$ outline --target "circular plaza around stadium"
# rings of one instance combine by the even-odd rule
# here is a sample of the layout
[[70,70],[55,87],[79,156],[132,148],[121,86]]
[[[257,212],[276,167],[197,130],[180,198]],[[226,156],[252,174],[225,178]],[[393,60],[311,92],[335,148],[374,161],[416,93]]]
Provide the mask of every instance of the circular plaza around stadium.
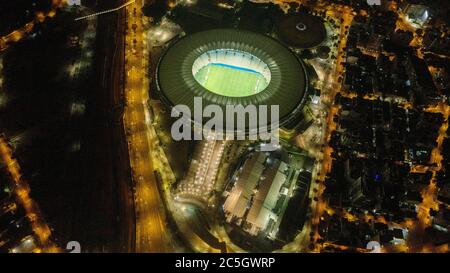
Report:
[[157,69],[156,76],[157,90],[161,99],[167,106],[186,105],[194,111],[194,97],[201,97],[203,101],[203,107],[212,104],[218,105],[224,109],[228,105],[265,105],[269,107],[273,105],[279,105],[280,125],[291,120],[302,108],[305,102],[308,85],[308,77],[304,63],[288,48],[278,41],[268,36],[248,31],[233,29],[214,29],[186,36],[171,44],[160,59]]

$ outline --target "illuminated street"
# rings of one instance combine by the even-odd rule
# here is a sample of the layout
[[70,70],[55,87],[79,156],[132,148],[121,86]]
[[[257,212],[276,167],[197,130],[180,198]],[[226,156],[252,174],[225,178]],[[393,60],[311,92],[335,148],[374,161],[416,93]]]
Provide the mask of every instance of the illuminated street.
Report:
[[53,18],[56,13],[56,9],[64,5],[64,0],[52,0],[52,7],[50,11],[46,12],[40,12],[36,13],[35,19],[33,21],[26,24],[19,29],[15,30],[7,35],[0,37],[0,52],[6,50],[10,45],[15,43],[19,41],[32,31],[34,26],[36,22],[42,22],[48,18]]
[[[59,248],[50,240],[51,233],[50,229],[44,220],[37,205],[30,197],[30,188],[26,181],[23,180],[18,162],[12,158],[12,152],[2,135],[0,138],[0,151],[2,162],[6,167],[16,188],[16,192],[15,193],[21,206],[23,206],[27,214],[27,217],[30,221],[35,235],[38,239],[39,245],[31,249],[32,252],[60,252]],[[33,240],[30,237],[28,241]]]
[[149,127],[151,126],[148,113],[147,102],[149,98],[147,86],[145,85],[144,78],[146,67],[144,55],[144,41],[143,24],[140,16],[140,11],[135,11],[142,5],[142,1],[138,0],[126,8],[127,16],[127,33],[125,41],[126,79],[125,91],[126,93],[126,104],[124,117],[129,147],[133,179],[136,184],[135,196],[136,210],[136,250],[139,252],[163,252],[170,251],[166,236],[166,222],[162,202],[155,175],[155,167],[152,158],[155,153],[155,142],[154,135]]

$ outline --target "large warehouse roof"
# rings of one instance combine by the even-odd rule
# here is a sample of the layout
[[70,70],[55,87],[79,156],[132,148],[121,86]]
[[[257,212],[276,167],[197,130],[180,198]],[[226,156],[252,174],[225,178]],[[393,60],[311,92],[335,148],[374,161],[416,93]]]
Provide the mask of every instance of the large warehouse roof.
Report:
[[[160,60],[157,70],[157,86],[163,101],[171,106],[182,104],[193,108],[194,96],[203,97],[203,107],[209,104],[217,104],[223,107],[228,104],[237,105],[280,105],[280,121],[289,117],[291,113],[300,109],[303,103],[307,86],[308,80],[303,63],[291,51],[276,40],[264,35],[242,30],[232,29],[214,29],[185,36],[170,46]],[[195,80],[193,73],[193,63],[206,52],[218,49],[229,49],[249,53],[265,63],[269,67],[271,78],[268,85],[262,92],[244,97],[230,97],[217,94],[209,91]]]

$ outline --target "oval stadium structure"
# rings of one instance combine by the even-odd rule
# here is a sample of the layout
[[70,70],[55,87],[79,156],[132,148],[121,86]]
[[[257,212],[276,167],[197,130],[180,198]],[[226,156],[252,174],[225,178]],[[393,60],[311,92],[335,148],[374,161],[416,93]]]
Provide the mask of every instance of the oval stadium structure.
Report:
[[279,19],[276,27],[278,36],[283,42],[292,47],[305,49],[319,46],[326,40],[327,32],[323,19],[320,17],[305,13],[296,13],[283,16]]
[[194,97],[203,97],[203,108],[211,104],[219,105],[223,109],[228,105],[265,105],[269,107],[273,105],[279,105],[280,113],[280,125],[294,117],[301,109],[305,101],[308,84],[308,76],[303,62],[289,49],[275,39],[265,35],[237,29],[214,29],[186,36],[171,44],[164,53],[159,61],[156,73],[156,83],[157,91],[163,103],[170,107],[178,105],[186,105],[194,111]]

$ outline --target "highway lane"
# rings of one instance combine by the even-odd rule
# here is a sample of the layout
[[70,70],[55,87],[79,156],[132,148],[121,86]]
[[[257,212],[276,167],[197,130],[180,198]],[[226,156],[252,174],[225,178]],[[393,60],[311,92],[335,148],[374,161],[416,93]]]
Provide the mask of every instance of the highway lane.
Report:
[[147,105],[149,99],[148,86],[146,82],[148,64],[145,57],[144,46],[145,36],[141,8],[143,4],[143,0],[138,0],[126,7],[126,17],[127,15],[125,42],[125,95],[126,103],[124,117],[124,124],[127,138],[132,176],[135,183],[136,236],[136,252],[169,252],[171,248],[166,231],[166,222],[165,209],[159,191],[155,174],[155,167],[153,158],[157,139],[151,127]]

